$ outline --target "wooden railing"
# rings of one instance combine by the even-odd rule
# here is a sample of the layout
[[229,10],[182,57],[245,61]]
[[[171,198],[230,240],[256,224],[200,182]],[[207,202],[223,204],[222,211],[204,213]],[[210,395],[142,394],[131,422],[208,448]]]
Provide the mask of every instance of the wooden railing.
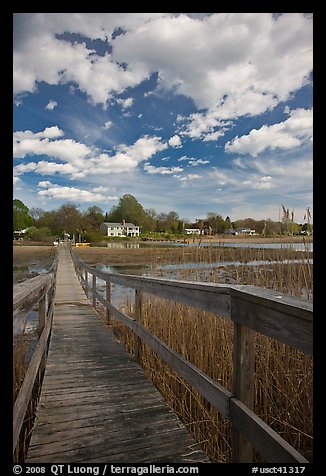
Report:
[[[313,337],[313,307],[312,302],[254,286],[246,285],[229,285],[192,282],[116,274],[97,270],[86,264],[71,250],[76,270],[86,291],[91,291],[94,308],[97,300],[105,307],[108,323],[111,315],[118,319],[134,332],[135,337],[134,352],[137,359],[139,355],[139,340],[142,340],[196,390],[232,424],[232,462],[252,462],[252,452],[253,446],[267,462],[278,463],[309,463],[306,459],[252,411],[254,404],[254,337],[255,331],[312,355]],[[232,393],[203,372],[147,330],[141,324],[143,292],[185,304],[201,310],[211,312],[233,321],[234,325]],[[111,282],[135,290],[135,318],[129,317],[111,304]],[[96,289],[96,278],[106,281],[106,294],[104,298]],[[88,285],[88,274],[92,275],[92,285]]]
[[13,452],[15,452],[19,437],[24,421],[27,409],[30,401],[37,376],[40,370],[44,369],[47,350],[47,346],[52,326],[54,297],[56,280],[57,260],[57,255],[49,272],[49,273],[29,279],[20,284],[14,285],[13,290],[13,328],[24,330],[28,315],[33,309],[38,308],[38,323],[37,327],[38,341],[27,369],[21,386],[15,401],[13,411]]

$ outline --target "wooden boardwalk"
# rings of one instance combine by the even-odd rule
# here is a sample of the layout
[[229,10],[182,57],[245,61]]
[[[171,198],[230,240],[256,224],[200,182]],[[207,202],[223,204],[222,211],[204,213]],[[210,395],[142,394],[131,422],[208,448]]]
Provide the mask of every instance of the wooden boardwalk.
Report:
[[203,453],[174,413],[166,404],[157,389],[149,382],[140,366],[136,363],[119,343],[87,299],[76,275],[68,247],[60,246],[52,334],[39,404],[26,463],[92,463],[185,463],[210,462],[207,456]]

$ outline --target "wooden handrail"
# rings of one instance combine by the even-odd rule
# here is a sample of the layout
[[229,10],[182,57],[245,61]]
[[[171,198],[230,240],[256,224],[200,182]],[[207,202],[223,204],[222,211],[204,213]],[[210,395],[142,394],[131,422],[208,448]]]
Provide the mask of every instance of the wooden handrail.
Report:
[[14,286],[13,305],[13,324],[14,326],[19,322],[23,330],[28,315],[37,304],[38,306],[39,317],[38,324],[38,331],[39,339],[25,374],[24,379],[15,401],[13,411],[13,453],[15,451],[23,424],[28,406],[39,370],[42,363],[45,359],[47,351],[47,346],[52,326],[55,287],[56,283],[57,259],[57,254],[49,271],[49,273],[44,275],[29,279],[20,284]]
[[225,318],[230,319],[253,330],[286,344],[306,353],[313,354],[313,301],[303,299],[251,285],[235,285],[193,282],[129,275],[124,275],[96,270],[83,262],[73,252],[74,265],[80,264],[84,270],[102,280],[138,290],[197,308],[203,311],[211,312]]
[[[106,309],[107,315],[114,315],[145,342],[167,363],[175,370],[232,423],[233,462],[250,462],[252,451],[248,442],[258,450],[268,462],[287,463],[299,462],[308,463],[306,459],[258,417],[253,411],[253,396],[254,372],[253,368],[254,348],[252,332],[256,331],[307,353],[312,353],[313,341],[313,302],[253,286],[200,283],[116,274],[97,270],[86,264],[72,251],[72,255],[76,270],[84,287],[92,293],[93,305],[99,300]],[[237,330],[237,338],[233,353],[234,380],[232,393],[213,380],[151,333],[138,322],[117,309],[100,294],[96,291],[96,278],[104,280],[107,288],[112,283],[135,289],[136,293],[140,291],[176,301],[232,320]],[[92,287],[88,283],[87,273],[92,275]]]

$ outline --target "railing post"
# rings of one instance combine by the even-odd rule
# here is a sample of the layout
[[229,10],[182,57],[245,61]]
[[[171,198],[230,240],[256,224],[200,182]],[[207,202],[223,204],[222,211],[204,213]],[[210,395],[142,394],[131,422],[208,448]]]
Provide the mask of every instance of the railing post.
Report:
[[[143,293],[135,288],[135,321],[140,324],[142,323],[142,301]],[[137,362],[139,362],[140,358],[141,339],[135,334],[134,335],[134,355]]]
[[86,293],[87,298],[88,296],[88,273],[86,269],[85,270],[85,280],[84,284]]
[[[38,326],[38,333],[39,339],[41,335],[45,326],[46,318],[46,317],[48,313],[49,303],[49,299],[47,298],[47,294],[46,292],[39,302],[38,311],[38,317],[39,321]],[[39,369],[39,375],[44,371],[46,362],[46,353],[47,349],[45,348],[40,362]]]
[[93,307],[96,308],[96,298],[95,294],[96,288],[96,276],[94,273],[92,276],[92,291],[93,291],[92,295],[92,299]]
[[[238,323],[234,322],[233,355],[233,374],[232,391],[234,395],[250,409],[253,410],[254,404],[254,332],[250,329]],[[243,437],[239,431],[232,427],[232,463],[251,463],[253,458],[253,446]]]
[[[106,301],[109,303],[111,303],[111,284],[109,280],[106,280]],[[108,326],[109,324],[110,326],[110,313],[108,308],[106,308],[106,312],[105,313]]]
[[46,307],[46,294],[44,294],[44,295],[39,302],[38,309],[38,333],[39,337],[41,335],[45,325]]

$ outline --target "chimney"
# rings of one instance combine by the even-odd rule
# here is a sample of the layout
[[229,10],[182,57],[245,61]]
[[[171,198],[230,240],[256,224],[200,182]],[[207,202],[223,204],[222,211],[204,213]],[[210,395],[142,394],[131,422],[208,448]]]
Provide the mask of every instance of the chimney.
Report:
[[122,220],[122,225],[125,226],[125,220]]

